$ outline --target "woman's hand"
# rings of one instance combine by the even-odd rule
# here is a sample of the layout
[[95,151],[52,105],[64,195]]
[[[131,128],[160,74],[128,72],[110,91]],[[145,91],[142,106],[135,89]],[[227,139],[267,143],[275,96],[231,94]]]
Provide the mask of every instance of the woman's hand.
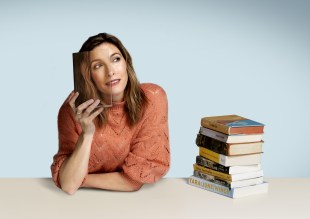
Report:
[[99,98],[95,101],[92,99],[88,100],[77,107],[75,106],[75,102],[80,93],[77,92],[73,94],[71,93],[68,98],[68,102],[72,109],[75,116],[75,120],[80,123],[82,129],[85,135],[86,134],[93,134],[95,131],[95,125],[93,121],[103,110],[103,108],[101,107],[95,111],[94,110],[98,105],[100,102]]

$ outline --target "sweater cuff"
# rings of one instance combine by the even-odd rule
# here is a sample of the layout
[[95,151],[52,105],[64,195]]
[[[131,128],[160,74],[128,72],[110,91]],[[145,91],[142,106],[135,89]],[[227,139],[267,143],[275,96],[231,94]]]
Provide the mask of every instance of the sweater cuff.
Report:
[[54,182],[57,187],[61,188],[61,186],[59,180],[59,173],[62,166],[67,157],[68,156],[62,156],[64,157],[60,157],[56,160],[54,162],[51,167],[52,174],[52,178]]

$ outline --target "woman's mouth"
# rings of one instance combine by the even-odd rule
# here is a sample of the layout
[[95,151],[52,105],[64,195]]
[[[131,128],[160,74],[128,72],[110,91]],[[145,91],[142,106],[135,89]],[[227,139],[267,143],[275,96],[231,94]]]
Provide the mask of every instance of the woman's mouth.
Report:
[[105,84],[109,86],[114,86],[118,84],[119,84],[120,80],[121,79],[114,79],[116,80],[112,80]]

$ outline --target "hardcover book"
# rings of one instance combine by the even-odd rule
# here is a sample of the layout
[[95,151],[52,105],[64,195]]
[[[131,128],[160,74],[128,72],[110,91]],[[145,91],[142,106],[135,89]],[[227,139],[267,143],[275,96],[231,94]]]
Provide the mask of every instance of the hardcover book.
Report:
[[232,182],[236,181],[248,179],[260,177],[264,176],[263,175],[263,170],[256,171],[252,172],[243,173],[235,174],[227,174],[217,171],[201,166],[197,165],[199,164],[194,164],[193,166],[195,171],[196,170],[199,171],[205,174],[211,175],[219,178],[223,180],[234,181]]
[[201,172],[197,170],[194,170],[194,171],[193,175],[197,177],[214,183],[227,187],[231,188],[231,186],[230,181],[221,179],[221,178],[211,175]]
[[234,166],[247,165],[260,164],[261,162],[261,153],[244,155],[227,156],[220,154],[217,153],[203,147],[199,147],[199,155],[210,160],[211,160],[224,166]]
[[203,173],[197,170],[194,170],[194,176],[217,184],[231,188],[234,188],[247,186],[259,184],[263,183],[263,177],[260,177],[248,179],[236,181],[233,182],[228,180],[224,180],[220,178],[210,175]]
[[264,182],[260,184],[242,187],[234,188],[230,189],[229,187],[224,186],[205,180],[195,176],[190,176],[188,180],[188,184],[196,187],[200,188],[219,194],[232,198],[239,198],[257,194],[267,193],[268,191],[268,183]]
[[201,166],[224,173],[229,174],[236,174],[241,173],[252,172],[261,170],[261,165],[259,164],[250,165],[232,166],[227,167],[215,162],[205,158],[201,156],[196,156],[196,163]]
[[262,147],[263,141],[258,142],[240,143],[228,143],[222,142],[213,138],[201,134],[197,134],[196,140],[196,144],[197,146],[201,146],[211,150],[217,153],[222,154],[227,156],[234,155],[238,155],[256,153],[261,153],[262,151]]
[[230,135],[233,134],[246,134],[263,133],[264,125],[264,124],[255,121],[236,115],[226,115],[224,116],[219,116],[205,117],[201,119],[201,126],[207,128],[223,133]]
[[200,127],[199,133],[203,135],[207,136],[226,143],[243,143],[254,142],[258,142],[262,141],[263,134],[243,134],[229,135],[203,127]]

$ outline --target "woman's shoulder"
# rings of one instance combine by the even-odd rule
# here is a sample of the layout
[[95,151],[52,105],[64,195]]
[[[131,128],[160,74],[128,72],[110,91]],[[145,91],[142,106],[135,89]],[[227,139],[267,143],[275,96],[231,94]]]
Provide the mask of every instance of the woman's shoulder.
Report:
[[145,84],[141,84],[141,88],[144,92],[148,102],[146,110],[146,112],[152,112],[160,110],[163,113],[167,111],[168,103],[168,101],[166,93],[164,89],[160,86],[156,84],[150,83],[143,83]]
[[58,113],[58,118],[63,117],[70,117],[72,120],[73,116],[73,113],[71,107],[67,101],[66,99],[65,101],[60,107]]
[[69,104],[70,103],[64,103],[60,106],[59,110],[59,114],[70,114],[71,110],[71,108]]
[[152,99],[155,98],[166,97],[166,93],[164,89],[160,86],[156,84],[150,83],[143,83],[142,85],[141,83],[141,88],[144,92],[147,97]]

